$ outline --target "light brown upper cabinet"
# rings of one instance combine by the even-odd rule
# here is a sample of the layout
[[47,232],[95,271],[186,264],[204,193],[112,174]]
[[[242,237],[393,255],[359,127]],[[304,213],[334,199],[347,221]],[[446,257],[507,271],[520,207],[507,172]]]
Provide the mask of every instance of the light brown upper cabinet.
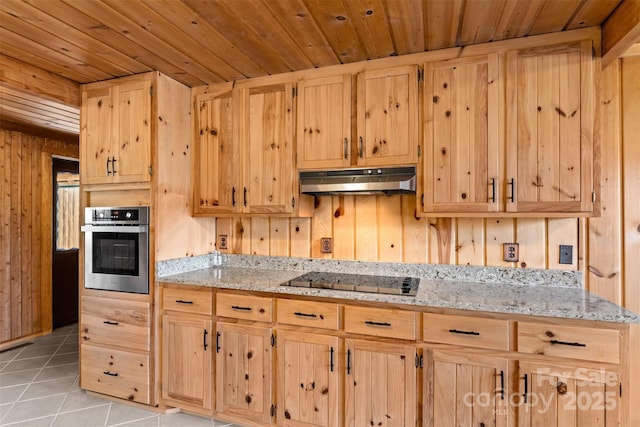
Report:
[[242,211],[242,204],[240,200],[242,189],[241,182],[242,161],[237,132],[234,128],[234,107],[235,103],[230,84],[208,92],[196,95],[194,101],[194,163],[193,167],[194,179],[194,196],[193,205],[194,213],[200,214],[237,213]]
[[136,78],[91,84],[83,86],[81,121],[81,174],[84,184],[148,182],[152,173],[151,156],[151,119],[152,77],[148,74]]
[[592,49],[592,41],[588,40],[578,43],[531,49],[512,50],[506,53],[507,68],[506,83],[507,115],[506,120],[507,143],[506,208],[507,212],[545,212],[578,215],[593,212],[594,181],[593,170],[595,101],[594,64]]
[[292,82],[274,85],[236,88],[232,90],[232,84],[213,86],[194,92],[194,158],[193,211],[194,215],[212,215],[221,216],[233,214],[303,216],[311,216],[313,199],[308,196],[299,196],[293,146],[294,125],[293,90]]
[[340,75],[329,77],[298,81],[297,88],[298,97],[297,104],[297,165],[299,169],[328,168],[350,167],[351,161],[351,75]]
[[[342,168],[353,166],[386,166],[416,164],[418,157],[418,67],[414,65],[360,72],[357,77],[356,103],[353,97],[351,75],[341,75],[299,81],[297,88],[298,95],[297,130],[297,165],[299,169],[319,169]],[[351,120],[353,104],[357,104],[357,127],[353,130]]]
[[408,165],[417,163],[419,131],[418,126],[418,67],[414,65],[379,70],[365,71],[357,75],[357,165],[370,166]]
[[499,59],[497,53],[484,56],[452,60],[425,64],[424,69],[424,173],[422,204],[423,211],[429,213],[478,213],[498,211],[501,205],[499,194],[500,175],[499,164]]

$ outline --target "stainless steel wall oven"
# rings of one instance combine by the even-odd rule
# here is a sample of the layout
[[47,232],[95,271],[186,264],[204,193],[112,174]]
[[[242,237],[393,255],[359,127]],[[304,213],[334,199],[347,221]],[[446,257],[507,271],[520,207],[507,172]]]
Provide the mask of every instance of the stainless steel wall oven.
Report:
[[149,294],[149,207],[90,207],[85,209],[85,225],[81,228],[85,235],[84,288],[93,289],[145,294]]

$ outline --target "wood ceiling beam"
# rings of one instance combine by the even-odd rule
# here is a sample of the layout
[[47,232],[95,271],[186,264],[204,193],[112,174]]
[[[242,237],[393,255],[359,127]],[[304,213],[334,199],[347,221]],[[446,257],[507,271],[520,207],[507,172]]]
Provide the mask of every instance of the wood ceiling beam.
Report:
[[610,16],[604,23],[602,27],[602,67],[605,67],[619,57],[640,39],[640,0],[623,0]]
[[81,93],[80,84],[71,80],[64,78],[44,70],[16,60],[5,55],[0,55],[0,84],[6,86],[71,106],[79,107],[81,104]]

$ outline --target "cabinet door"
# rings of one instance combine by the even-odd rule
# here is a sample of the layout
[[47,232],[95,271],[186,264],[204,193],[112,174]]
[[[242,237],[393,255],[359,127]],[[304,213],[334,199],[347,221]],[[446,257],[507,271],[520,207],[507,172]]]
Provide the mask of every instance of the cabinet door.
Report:
[[90,184],[108,182],[112,180],[110,166],[111,157],[113,156],[112,147],[113,110],[112,100],[112,87],[98,89],[82,90],[82,104],[80,144],[81,158],[80,166],[82,170],[81,176],[84,184]]
[[210,414],[213,402],[212,391],[212,362],[213,358],[212,349],[212,322],[203,318],[168,315],[164,315],[163,319],[162,368],[162,398],[171,404],[201,413]]
[[540,426],[581,426],[619,426],[619,380],[617,374],[598,367],[591,369],[559,365],[551,365],[520,361],[519,366],[520,393],[522,397],[518,411],[519,427]]
[[194,170],[194,198],[193,205],[195,213],[233,213],[241,211],[242,205],[241,201],[242,195],[241,174],[242,166],[240,148],[237,143],[237,133],[234,128],[234,99],[230,89],[201,95],[195,99],[195,125],[193,166]]
[[346,339],[345,414],[345,426],[411,426],[416,424],[417,397],[416,380],[416,348],[412,346],[350,339]]
[[280,331],[278,337],[278,425],[287,426],[339,426],[339,390],[338,337],[286,331]]
[[116,130],[114,142],[114,160],[112,166],[114,182],[138,182],[149,181],[151,164],[150,158],[151,136],[151,82],[147,80],[119,84],[114,91],[114,104],[116,108]]
[[216,387],[217,391],[217,399],[216,412],[223,418],[228,415],[231,420],[247,419],[260,423],[270,423],[273,391],[272,378],[273,365],[272,352],[272,328],[249,326],[218,322],[217,327]]
[[498,157],[499,71],[498,54],[479,57],[425,64],[425,93],[425,140],[423,206],[424,213],[436,213],[490,212],[499,210],[499,164]]
[[246,168],[242,199],[245,213],[292,213],[296,202],[293,197],[293,192],[296,173],[293,154],[293,103],[292,84],[288,83],[280,85],[245,89],[243,122],[246,153]]
[[330,77],[299,81],[297,88],[298,99],[297,122],[297,168],[302,169],[325,168],[337,168],[349,166],[351,157],[351,75],[341,75]]
[[425,354],[424,407],[423,425],[431,427],[466,426],[474,427],[489,426],[507,426],[509,408],[508,363],[506,359],[501,359],[476,353],[465,353],[461,351],[449,351],[427,350]]
[[592,198],[593,184],[594,88],[594,64],[591,40],[579,43],[546,48],[511,51],[507,53],[507,170],[506,207],[509,212],[546,212],[587,213],[593,210]]
[[405,165],[417,163],[418,153],[418,66],[405,66],[379,70],[363,72],[358,75],[357,88],[357,121],[358,131],[357,152],[358,156],[357,163],[364,166],[393,165]]

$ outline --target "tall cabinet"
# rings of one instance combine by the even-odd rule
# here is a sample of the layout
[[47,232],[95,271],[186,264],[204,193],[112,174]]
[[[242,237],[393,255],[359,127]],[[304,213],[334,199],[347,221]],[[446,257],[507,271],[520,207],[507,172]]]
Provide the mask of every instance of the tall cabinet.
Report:
[[117,79],[84,85],[82,91],[80,146],[81,168],[81,207],[150,206],[149,241],[149,295],[84,289],[84,244],[80,244],[80,386],[84,389],[152,406],[157,405],[160,376],[158,360],[160,349],[159,324],[155,307],[159,306],[154,281],[156,261],[206,253],[212,249],[200,232],[205,227],[215,228],[215,220],[208,218],[192,218],[189,201],[190,175],[184,173],[191,163],[191,148],[183,136],[189,134],[190,114],[190,89],[157,71]]

